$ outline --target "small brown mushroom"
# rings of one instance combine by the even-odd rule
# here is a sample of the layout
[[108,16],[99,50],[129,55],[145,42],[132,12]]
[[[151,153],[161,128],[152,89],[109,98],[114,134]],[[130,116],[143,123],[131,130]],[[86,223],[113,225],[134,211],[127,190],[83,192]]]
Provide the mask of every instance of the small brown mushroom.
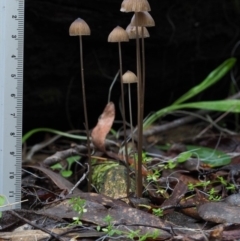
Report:
[[82,38],[83,35],[90,35],[91,32],[89,27],[86,22],[82,19],[81,18],[77,18],[70,26],[69,31],[69,35],[72,36],[79,36],[80,50],[80,61],[81,75],[82,87],[83,103],[84,111],[85,123],[87,139],[88,158],[89,172],[88,176],[89,180],[88,185],[88,191],[92,190],[91,189],[91,172],[92,174],[91,167],[91,157],[90,142],[89,129],[88,122],[87,107],[86,100],[85,85],[84,76],[83,57]]
[[138,15],[138,21],[137,25],[140,26],[147,27],[151,27],[155,26],[155,22],[153,18],[152,19],[151,15],[146,11],[142,12],[138,12],[134,14],[131,20],[131,23],[129,23],[133,26],[136,26],[136,15]]
[[125,12],[136,12],[147,11],[151,11],[150,5],[149,4],[147,0],[124,0],[122,3],[120,11]]

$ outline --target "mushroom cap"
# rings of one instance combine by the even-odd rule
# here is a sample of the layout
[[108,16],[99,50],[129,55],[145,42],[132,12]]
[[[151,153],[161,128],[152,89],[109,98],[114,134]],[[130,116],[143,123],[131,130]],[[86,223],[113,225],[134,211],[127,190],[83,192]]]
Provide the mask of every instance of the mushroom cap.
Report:
[[134,14],[131,20],[131,23],[129,23],[133,26],[136,26],[136,14],[137,14],[138,18],[138,23],[137,25],[140,26],[151,27],[155,26],[155,22],[154,20],[148,12],[144,11],[145,12],[140,12],[136,13]]
[[150,6],[147,0],[124,0],[121,5],[121,7],[120,11],[125,12],[136,12],[147,11],[151,11],[151,10]]
[[89,27],[87,23],[82,19],[81,18],[77,18],[70,26],[69,31],[69,35],[72,36],[91,35],[90,34],[91,32]]
[[[136,26],[132,26],[131,24],[127,26],[126,31],[128,34],[129,39],[136,39]],[[149,33],[146,27],[142,27],[138,26],[138,32],[139,38],[146,38],[150,37]]]
[[138,81],[137,76],[132,72],[128,70],[129,71],[125,72],[122,76],[122,79],[123,83],[127,83],[128,84],[133,83],[137,83]]
[[128,42],[129,40],[128,34],[127,33],[122,27],[118,26],[116,27],[115,27],[109,35],[108,38],[108,42]]

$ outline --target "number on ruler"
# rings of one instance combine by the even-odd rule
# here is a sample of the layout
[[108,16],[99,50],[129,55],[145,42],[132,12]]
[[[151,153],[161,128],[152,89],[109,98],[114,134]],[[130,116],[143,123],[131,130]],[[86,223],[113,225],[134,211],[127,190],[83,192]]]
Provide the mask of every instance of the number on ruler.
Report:
[[15,179],[14,178],[15,173],[14,172],[10,172],[9,174],[9,178],[11,179]]
[[9,197],[14,197],[14,191],[9,191]]

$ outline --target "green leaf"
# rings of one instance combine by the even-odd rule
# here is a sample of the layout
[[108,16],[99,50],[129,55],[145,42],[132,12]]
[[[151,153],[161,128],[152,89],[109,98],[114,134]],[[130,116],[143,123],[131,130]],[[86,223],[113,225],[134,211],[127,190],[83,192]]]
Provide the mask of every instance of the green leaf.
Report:
[[96,227],[96,229],[99,233],[101,229],[101,227],[99,225]]
[[240,100],[234,100],[228,99],[230,100],[209,101],[197,102],[189,103],[178,105],[177,104],[176,109],[189,108],[206,109],[206,110],[219,111],[225,112],[226,111],[234,113],[240,113]]
[[115,230],[110,230],[109,232],[108,230],[108,235],[111,236],[113,236],[115,234]]
[[51,169],[56,170],[61,170],[63,168],[61,164],[59,163],[57,163],[53,165],[52,164]]
[[4,205],[5,203],[5,197],[2,195],[0,195],[0,207]]
[[81,140],[87,140],[87,137],[85,136],[71,134],[57,130],[49,128],[37,128],[30,130],[30,131],[23,135],[22,139],[22,143],[25,143],[30,137],[36,133],[41,132],[46,132],[51,133],[62,136],[69,138]]
[[177,165],[178,164],[174,161],[173,160],[169,160],[167,165],[166,168],[167,169],[172,169],[176,167]]
[[[212,101],[193,103],[185,104],[185,105],[182,103],[201,92],[215,83],[219,80],[233,67],[236,62],[236,58],[230,58],[224,62],[214,70],[198,85],[194,87],[178,99],[171,105],[162,109],[161,109],[148,117],[144,122],[143,127],[145,128],[149,126],[162,116],[172,111],[184,108],[191,108],[204,109],[218,111],[222,111],[239,112],[239,107],[239,103],[230,102],[224,103],[216,101]],[[234,107],[229,105],[237,103],[238,107]],[[230,109],[226,109],[229,107],[230,106]]]
[[111,224],[109,223],[113,221],[113,220],[112,216],[110,216],[109,214],[103,218],[103,222],[104,220],[107,224]]
[[70,170],[62,170],[61,173],[62,176],[66,178],[70,177],[72,175],[72,171]]
[[192,153],[188,151],[187,152],[183,152],[178,155],[177,160],[178,163],[182,163],[188,160],[192,155]]
[[[5,203],[5,197],[2,195],[0,195],[0,207],[4,205]],[[0,219],[2,216],[2,212],[0,212]]]
[[80,160],[80,156],[72,156],[70,157],[69,157],[66,159],[68,163],[68,170],[70,170],[73,163],[75,163],[75,162]]
[[200,161],[212,167],[215,167],[227,165],[231,162],[231,160],[230,156],[219,150],[213,149],[206,147],[201,147],[197,146],[187,145],[186,147],[188,151],[192,151],[192,154],[198,158],[199,158]]
[[152,238],[155,239],[160,235],[160,234],[159,230],[154,230]]
[[200,84],[195,86],[188,91],[188,92],[183,95],[172,104],[175,104],[173,105],[182,103],[189,99],[198,94],[209,87],[214,84],[226,75],[227,72],[233,67],[236,62],[236,59],[234,58],[230,58],[225,61],[219,66],[210,73]]
[[229,100],[209,101],[197,102],[180,104],[178,105],[172,105],[168,107],[166,107],[156,112],[150,116],[149,116],[147,120],[145,121],[143,126],[146,127],[150,125],[157,120],[157,119],[166,114],[179,109],[190,108],[203,109],[215,111],[226,111],[236,113],[240,113],[240,100],[233,100],[229,99]]

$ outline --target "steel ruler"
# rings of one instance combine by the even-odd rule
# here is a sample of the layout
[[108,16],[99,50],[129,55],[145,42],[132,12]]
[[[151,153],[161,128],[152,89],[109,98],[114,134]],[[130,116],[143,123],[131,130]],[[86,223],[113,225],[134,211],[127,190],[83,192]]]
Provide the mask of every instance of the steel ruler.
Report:
[[0,207],[0,211],[15,208],[20,208],[21,194],[21,174],[22,152],[22,107],[23,85],[23,59],[24,25],[24,0],[0,0],[0,195],[5,197],[6,202],[13,205],[5,207]]

